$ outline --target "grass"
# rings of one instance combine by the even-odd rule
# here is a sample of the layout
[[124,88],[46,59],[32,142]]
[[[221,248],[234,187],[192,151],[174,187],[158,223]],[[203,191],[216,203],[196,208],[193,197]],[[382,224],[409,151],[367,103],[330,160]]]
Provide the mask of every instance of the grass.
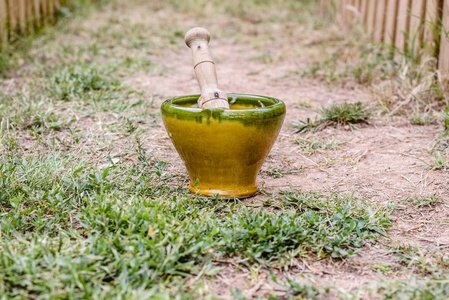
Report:
[[429,167],[434,170],[438,170],[445,171],[449,169],[449,161],[448,157],[446,153],[437,151],[434,155],[435,162],[429,164]]
[[[358,292],[348,295],[348,298],[357,299],[373,298],[380,299],[446,299],[449,295],[449,275],[447,271],[449,262],[442,249],[422,249],[417,246],[413,246],[408,244],[400,244],[391,248],[389,252],[394,254],[399,263],[406,266],[409,271],[408,280],[398,279],[392,280],[386,277],[380,276],[380,281],[361,288]],[[410,275],[410,270],[417,270],[420,275]]]
[[[366,32],[356,25],[345,37],[336,33],[333,42],[333,50],[329,52],[327,43],[318,43],[312,46],[319,55],[312,59],[310,65],[302,70],[290,74],[305,77],[313,77],[327,82],[331,84],[349,84],[353,82],[370,87],[375,93],[383,113],[389,116],[398,115],[407,117],[411,123],[419,125],[435,121],[434,115],[443,110],[448,106],[449,81],[438,73],[436,60],[432,55],[428,45],[421,49],[415,49],[415,42],[408,43],[409,47],[405,49],[398,49],[386,44],[380,44],[366,43]],[[439,38],[439,31],[434,29],[439,26],[431,22],[426,22],[429,31],[434,33],[438,44]]]
[[2,155],[0,170],[1,259],[3,272],[0,278],[0,293],[8,297],[34,297],[46,294],[52,297],[72,297],[76,296],[105,298],[122,296],[147,297],[161,293],[188,295],[196,292],[195,285],[188,284],[188,291],[175,288],[177,283],[183,286],[187,280],[212,276],[220,270],[213,260],[225,257],[236,257],[246,265],[254,264],[268,266],[272,263],[288,266],[293,258],[346,257],[356,255],[367,239],[373,242],[381,235],[386,235],[385,230],[389,225],[388,211],[372,209],[362,200],[349,195],[302,194],[296,191],[287,191],[277,199],[277,208],[274,212],[254,211],[239,203],[231,204],[188,195],[184,188],[166,186],[171,176],[165,172],[165,162],[151,158],[141,144],[137,144],[135,150],[139,158],[133,163],[117,163],[101,167],[59,152],[39,156],[22,154],[18,152]]
[[300,169],[285,169],[281,167],[272,166],[268,166],[266,172],[267,170],[268,175],[274,178],[280,178],[287,174],[293,174],[298,173],[302,170]]
[[323,107],[316,112],[322,117],[313,121],[311,121],[308,117],[306,121],[298,120],[300,121],[295,120],[292,126],[297,129],[293,133],[298,133],[307,131],[311,131],[313,132],[331,125],[350,125],[367,122],[371,115],[371,109],[366,107],[360,102],[354,103],[331,104],[329,107]]
[[310,155],[323,152],[326,150],[334,149],[338,149],[340,145],[344,144],[346,142],[337,140],[333,137],[332,139],[325,139],[315,138],[311,136],[313,135],[307,135],[309,136],[297,138],[296,141],[302,151],[305,152]]
[[449,168],[449,161],[448,157],[449,153],[449,142],[448,138],[449,134],[449,116],[446,112],[442,112],[444,130],[438,137],[435,142],[430,151],[434,157],[434,162],[427,165],[432,169],[437,170],[447,171]]
[[437,204],[442,202],[442,201],[439,194],[437,193],[433,193],[433,194],[423,197],[409,197],[403,200],[403,203],[410,204],[417,208],[428,206],[430,207]]

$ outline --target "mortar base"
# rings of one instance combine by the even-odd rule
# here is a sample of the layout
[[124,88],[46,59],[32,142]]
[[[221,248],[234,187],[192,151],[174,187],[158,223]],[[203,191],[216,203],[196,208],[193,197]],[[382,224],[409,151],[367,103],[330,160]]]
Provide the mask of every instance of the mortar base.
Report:
[[218,194],[218,196],[227,199],[232,199],[236,198],[240,199],[249,197],[253,195],[257,192],[258,189],[256,185],[255,185],[251,187],[242,189],[234,190],[228,190],[222,191],[224,190],[195,188],[195,186],[191,183],[189,186],[189,190],[194,194],[198,193],[205,196],[213,198],[214,197]]

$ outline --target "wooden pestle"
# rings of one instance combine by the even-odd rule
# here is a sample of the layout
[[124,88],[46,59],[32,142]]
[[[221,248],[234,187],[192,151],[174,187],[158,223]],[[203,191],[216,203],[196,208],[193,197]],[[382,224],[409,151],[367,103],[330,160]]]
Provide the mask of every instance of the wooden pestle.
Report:
[[210,34],[205,28],[197,27],[189,30],[185,36],[185,43],[192,51],[195,72],[197,80],[201,90],[201,95],[198,101],[198,106],[201,108],[218,108],[229,109],[227,94],[219,89],[218,88],[218,84],[216,71],[214,63],[209,52],[208,43],[210,40]]

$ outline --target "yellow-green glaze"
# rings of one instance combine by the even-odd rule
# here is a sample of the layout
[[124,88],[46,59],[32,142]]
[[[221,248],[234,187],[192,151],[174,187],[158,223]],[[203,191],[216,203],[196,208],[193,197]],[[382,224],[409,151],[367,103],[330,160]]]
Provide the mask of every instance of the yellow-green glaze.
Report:
[[[203,109],[190,107],[196,103],[199,95],[178,97],[167,100],[162,104],[161,109],[164,125],[174,145],[185,164],[191,180],[189,188],[192,192],[210,196],[218,194],[223,197],[236,197],[241,198],[250,196],[257,191],[256,176],[275,141],[281,128],[286,110],[283,102],[274,98],[252,95],[228,94],[231,105],[231,110],[217,109]],[[198,185],[194,186],[198,178]]]

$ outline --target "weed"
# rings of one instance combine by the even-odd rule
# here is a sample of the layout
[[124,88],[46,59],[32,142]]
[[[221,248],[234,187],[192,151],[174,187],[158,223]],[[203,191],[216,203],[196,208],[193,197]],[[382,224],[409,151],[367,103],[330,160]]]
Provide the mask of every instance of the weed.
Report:
[[73,116],[70,114],[61,115],[59,110],[55,106],[54,102],[42,95],[37,95],[34,97],[26,93],[19,93],[17,94],[0,97],[0,113],[4,116],[8,116],[9,123],[13,124],[19,128],[32,128],[42,130],[50,130],[59,129],[70,124],[73,120]]
[[79,69],[65,68],[56,75],[51,78],[47,89],[58,98],[56,99],[67,101],[80,98],[81,94],[85,97],[86,93],[93,91],[104,91],[116,88],[120,86],[120,82],[110,80],[100,76],[98,74],[94,69]]
[[[289,299],[291,298],[296,299],[315,299],[319,296],[322,296],[329,293],[328,289],[321,290],[317,288],[314,284],[306,284],[297,282],[293,279],[287,278],[285,283],[279,283],[275,275],[270,271],[270,276],[272,281],[282,286],[287,289],[287,293],[283,297]],[[268,299],[276,300],[279,298],[273,296]]]
[[309,131],[313,132],[316,131],[321,122],[318,120],[313,121],[309,118],[307,118],[306,121],[298,120],[293,120],[292,128],[293,127],[297,129],[292,133],[299,133]]
[[429,164],[429,167],[433,169],[434,170],[440,170],[445,171],[449,169],[449,161],[447,156],[448,155],[439,151],[434,154],[434,157],[435,161],[433,164]]
[[418,208],[426,206],[430,206],[429,207],[442,202],[439,193],[434,193],[425,197],[420,197],[412,198],[408,197],[401,202],[402,203],[410,204]]
[[280,178],[287,174],[292,174],[299,173],[300,171],[300,169],[285,169],[277,167],[269,166],[267,168],[268,175],[269,175],[274,178]]
[[391,268],[388,264],[382,263],[379,263],[375,264],[371,264],[370,267],[375,270],[381,273],[389,273],[391,272]]
[[322,122],[329,122],[337,124],[353,124],[365,122],[368,120],[371,114],[371,110],[363,106],[362,102],[353,103],[332,104],[329,108],[323,107],[317,111],[323,118],[325,120]]
[[296,139],[296,142],[299,146],[301,150],[309,154],[309,155],[313,154],[317,152],[322,152],[323,150],[336,149],[341,145],[345,143],[345,142],[336,141],[335,138],[329,139],[310,138],[307,136],[308,137],[300,138]]
[[416,109],[414,110],[414,114],[411,114],[409,118],[411,124],[414,125],[427,125],[435,121],[435,117],[433,115],[432,111],[427,114],[424,116],[421,115],[420,110],[421,112],[419,103],[416,104]]
[[449,141],[447,138],[449,135],[449,114],[446,112],[442,112],[441,114],[443,118],[444,122],[443,121],[444,130],[439,136],[436,140],[432,147],[431,152],[432,153],[438,154],[439,153],[439,151],[441,156],[441,152],[446,152],[449,148]]
[[319,128],[323,128],[334,124],[341,125],[350,125],[354,124],[367,122],[367,121],[371,115],[371,109],[364,106],[361,102],[358,102],[353,104],[349,103],[335,104],[330,105],[330,107],[323,107],[316,112],[322,117],[313,121],[308,118],[306,122],[302,121],[294,121],[293,127],[298,129],[293,133],[297,133],[307,131],[313,131]]
[[312,299],[316,298],[320,295],[320,291],[314,286],[295,282],[295,281],[291,279],[287,279],[287,281],[290,287],[289,293],[287,295],[288,297],[290,293],[290,295],[295,297],[299,297],[307,299]]

